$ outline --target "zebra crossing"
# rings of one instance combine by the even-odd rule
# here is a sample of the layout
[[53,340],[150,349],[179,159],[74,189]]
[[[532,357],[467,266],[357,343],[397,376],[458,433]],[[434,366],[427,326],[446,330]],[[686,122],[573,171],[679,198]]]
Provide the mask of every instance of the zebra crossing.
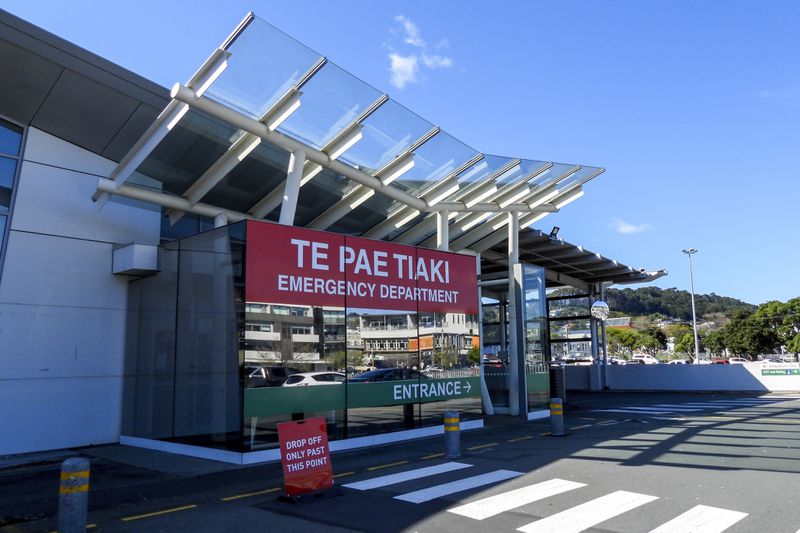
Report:
[[[659,496],[620,490],[586,501],[579,490],[589,485],[581,482],[554,478],[541,481],[472,501],[447,509],[449,513],[479,522],[512,511],[517,511],[513,516],[517,518],[521,516],[519,512],[524,506],[564,495],[575,501],[581,502],[567,509],[518,526],[515,530],[525,533],[579,533],[645,505],[652,505],[659,500]],[[442,483],[437,482],[436,477],[447,473],[463,471],[469,472],[473,465],[459,462],[448,462],[440,464],[372,478],[343,485],[347,488],[362,491],[397,486],[407,482],[425,480],[430,486],[392,496],[395,500],[419,504],[519,477],[524,473],[508,470],[496,470]],[[699,533],[720,533],[747,517],[748,513],[703,505],[696,505],[655,528],[650,533],[681,533],[689,531]]]
[[635,414],[647,416],[688,415],[712,410],[717,411],[771,406],[775,404],[795,400],[800,400],[798,396],[771,396],[766,398],[740,398],[711,400],[704,402],[694,402],[659,404],[644,406],[628,406],[611,408],[593,409],[589,412]]

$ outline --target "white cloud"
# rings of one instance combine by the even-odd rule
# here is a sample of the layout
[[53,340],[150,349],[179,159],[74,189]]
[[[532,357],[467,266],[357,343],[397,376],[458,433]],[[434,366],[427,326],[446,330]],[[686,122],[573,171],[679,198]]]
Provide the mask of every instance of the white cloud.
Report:
[[[400,28],[390,28],[390,33],[394,36],[397,46],[386,43],[389,52],[391,83],[400,90],[410,83],[419,83],[424,80],[423,69],[432,70],[451,68],[454,64],[453,58],[437,53],[429,53],[427,43],[422,37],[419,27],[405,15],[396,15],[393,20],[400,23]],[[447,38],[442,38],[433,46],[434,50],[438,51],[449,48],[449,42]]]
[[422,54],[421,58],[424,65],[430,69],[444,68],[448,68],[452,66],[453,62],[452,58],[440,56],[435,54],[431,55],[426,54]]
[[426,45],[420,34],[419,28],[409,19],[403,15],[396,15],[395,20],[401,23],[405,32],[404,42],[413,46],[422,48]]
[[419,81],[419,69],[417,55],[403,56],[393,52],[389,56],[391,63],[390,69],[391,73],[391,83],[399,89],[403,89],[408,83],[415,83]]
[[653,229],[651,225],[647,224],[632,224],[619,218],[614,218],[610,225],[617,233],[625,235],[626,234],[641,233]]

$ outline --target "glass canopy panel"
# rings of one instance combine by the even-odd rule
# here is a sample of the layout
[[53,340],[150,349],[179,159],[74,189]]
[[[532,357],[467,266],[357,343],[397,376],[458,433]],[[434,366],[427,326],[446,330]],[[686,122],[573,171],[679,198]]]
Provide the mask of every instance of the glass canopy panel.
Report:
[[[287,171],[289,160],[289,153],[262,141],[252,153],[235,167],[203,198],[202,202],[241,212],[246,212],[286,180]],[[276,221],[281,209],[277,209]]]
[[362,134],[363,138],[345,153],[340,159],[369,173],[373,173],[400,154],[408,147],[433,128],[433,125],[394,101],[389,100],[363,122]]
[[567,177],[556,186],[560,190],[564,190],[584,180],[593,174],[595,174],[599,169],[595,167],[581,167],[579,170]]
[[[300,189],[295,219],[295,225],[304,226],[308,224],[342,199],[343,191],[352,187],[354,182],[328,169],[324,169]],[[275,216],[279,215],[280,207],[274,211]]]
[[403,190],[412,195],[417,195],[437,182],[451,174],[461,166],[478,154],[478,152],[445,132],[440,132],[414,151],[414,166],[391,184]]
[[165,137],[137,169],[137,171],[162,183],[165,191],[181,195],[220,157],[226,152],[234,140],[240,136],[242,132],[199,111],[190,109],[181,121]]
[[[545,167],[548,163],[543,161],[522,159],[520,165],[520,175],[518,179],[526,179],[533,174]],[[534,178],[530,183],[532,183],[537,178]]]
[[277,129],[315,148],[320,149],[349,124],[382,95],[381,92],[334,64],[328,63],[302,87],[301,106]]
[[538,175],[528,183],[532,191],[546,187],[552,184],[553,182],[575,166],[570,164],[554,163],[552,167]]
[[217,80],[210,86],[205,95],[254,118],[258,119],[284,94],[320,59],[320,55],[259,18],[255,18],[249,24],[228,48],[230,55],[227,67]]

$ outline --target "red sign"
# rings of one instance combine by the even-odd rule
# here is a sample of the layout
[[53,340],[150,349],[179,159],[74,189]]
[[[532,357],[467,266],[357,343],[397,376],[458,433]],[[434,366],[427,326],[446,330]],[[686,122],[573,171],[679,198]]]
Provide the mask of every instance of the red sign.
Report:
[[379,241],[269,223],[247,221],[246,279],[246,300],[255,302],[412,311],[477,313],[476,259],[471,256],[425,249]]
[[324,417],[318,417],[294,422],[285,422],[277,424],[277,429],[280,445],[285,491],[288,496],[295,496],[314,491],[328,489],[333,486],[333,478],[327,437],[326,422]]

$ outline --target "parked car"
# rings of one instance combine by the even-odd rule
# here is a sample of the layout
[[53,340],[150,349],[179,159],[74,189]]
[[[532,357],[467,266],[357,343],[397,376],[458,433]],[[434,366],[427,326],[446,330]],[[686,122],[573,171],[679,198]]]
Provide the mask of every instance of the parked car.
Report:
[[732,357],[727,360],[731,364],[743,364],[749,362],[747,359],[739,357]]
[[613,356],[608,359],[609,364],[616,365],[626,365],[628,361],[624,359],[619,357]]
[[294,374],[288,377],[282,386],[287,387],[309,386],[328,385],[334,385],[343,383],[346,378],[345,374],[338,372],[326,371],[314,372]]
[[362,383],[419,379],[428,379],[428,376],[417,370],[405,368],[384,368],[370,371],[351,377],[349,383]]
[[285,382],[290,375],[302,373],[297,368],[278,366],[245,365],[245,387],[257,387],[280,386]]
[[631,360],[633,363],[644,364],[659,364],[659,361],[654,357],[648,354],[634,354]]
[[666,364],[690,364],[692,363],[688,360],[684,359],[675,359],[670,361]]

